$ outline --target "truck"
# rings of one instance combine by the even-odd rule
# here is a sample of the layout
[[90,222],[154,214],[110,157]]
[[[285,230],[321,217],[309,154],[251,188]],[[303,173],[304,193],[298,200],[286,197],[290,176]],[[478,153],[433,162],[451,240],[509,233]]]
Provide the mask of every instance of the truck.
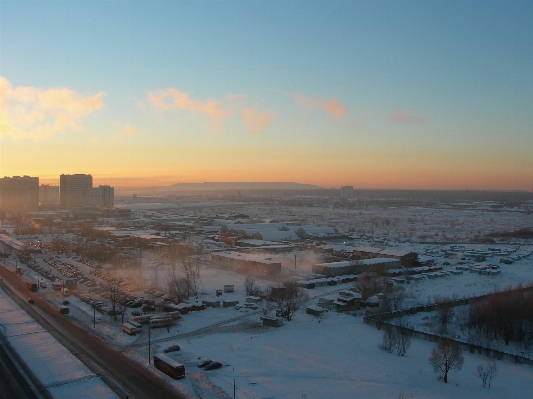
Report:
[[32,280],[26,280],[26,284],[27,288],[31,291],[38,291],[39,287],[38,283]]

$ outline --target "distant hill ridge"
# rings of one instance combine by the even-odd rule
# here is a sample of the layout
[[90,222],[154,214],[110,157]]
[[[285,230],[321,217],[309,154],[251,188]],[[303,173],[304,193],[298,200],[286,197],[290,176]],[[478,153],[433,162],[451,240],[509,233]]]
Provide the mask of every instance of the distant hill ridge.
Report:
[[169,186],[176,189],[191,190],[271,190],[275,189],[284,190],[308,190],[323,189],[323,187],[309,184],[304,184],[292,182],[206,182],[202,183],[179,183]]

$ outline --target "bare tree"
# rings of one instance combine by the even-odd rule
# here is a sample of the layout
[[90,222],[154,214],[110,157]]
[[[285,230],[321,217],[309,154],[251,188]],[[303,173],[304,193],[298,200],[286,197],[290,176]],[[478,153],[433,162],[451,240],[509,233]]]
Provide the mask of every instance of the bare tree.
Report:
[[256,281],[255,278],[254,278],[249,275],[247,275],[245,279],[244,285],[246,293],[247,296],[251,296],[254,295],[255,291],[255,285]]
[[404,356],[411,345],[411,336],[404,331],[404,330],[401,329],[397,331],[396,347],[395,345],[395,348],[398,355],[399,356]]
[[437,344],[437,346],[433,348],[429,361],[436,373],[442,373],[444,382],[447,383],[447,378],[449,370],[460,370],[464,362],[464,358],[461,350],[457,342],[449,339],[444,339]]
[[169,279],[168,284],[169,294],[174,297],[174,299],[177,303],[186,302],[189,297],[189,282],[185,277],[181,276],[174,276]]
[[379,348],[387,352],[391,353],[395,350],[398,356],[404,356],[410,347],[411,343],[411,337],[403,329],[399,329],[394,327],[390,325],[386,325],[383,336],[382,342],[379,346]]
[[309,299],[307,292],[293,280],[286,280],[281,285],[268,287],[267,299],[272,302],[275,303],[278,315],[289,321],[291,320],[295,312],[299,310]]
[[379,293],[385,293],[387,284],[388,278],[378,275],[375,273],[363,273],[355,284],[356,291],[361,294],[364,300]]
[[391,311],[395,311],[401,308],[403,304],[407,297],[407,295],[405,287],[389,284],[387,284],[384,294],[385,294],[385,304]]
[[451,303],[451,299],[448,297],[436,297],[435,302],[437,311],[438,319],[444,332],[446,332],[448,324],[450,323],[454,315],[453,310]]
[[497,376],[498,368],[495,360],[492,360],[485,364],[486,365],[480,364],[477,367],[477,371],[478,375],[482,381],[483,388],[488,384],[489,390],[491,386],[491,380]]
[[117,321],[117,308],[119,303],[124,300],[125,293],[120,287],[122,282],[119,278],[114,278],[109,280],[106,285],[106,289],[104,293],[104,297],[110,301],[110,302],[114,317],[114,320]]
[[382,343],[378,347],[384,351],[391,353],[394,351],[395,343],[395,332],[394,328],[390,325],[387,324],[384,329],[382,340]]

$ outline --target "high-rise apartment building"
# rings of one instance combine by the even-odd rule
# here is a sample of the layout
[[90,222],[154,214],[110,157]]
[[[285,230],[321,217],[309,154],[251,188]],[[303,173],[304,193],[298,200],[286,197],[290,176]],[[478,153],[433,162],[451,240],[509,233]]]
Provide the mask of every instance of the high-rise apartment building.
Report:
[[71,175],[60,175],[60,209],[70,209],[74,207],[85,206],[89,205],[89,199],[93,181],[92,179],[92,175],[80,174],[75,174]]
[[346,199],[353,198],[353,192],[354,194],[353,186],[342,186],[340,189],[341,198]]
[[5,177],[0,179],[0,208],[7,211],[14,212],[28,212],[39,211],[39,177],[22,176],[24,177],[15,176],[13,177]]
[[113,208],[114,206],[114,188],[109,186],[104,186],[100,185],[99,187],[92,188],[90,192],[89,201],[89,205],[100,207]]
[[51,205],[59,203],[59,186],[54,186],[46,184],[41,184],[39,187],[39,201],[41,205]]

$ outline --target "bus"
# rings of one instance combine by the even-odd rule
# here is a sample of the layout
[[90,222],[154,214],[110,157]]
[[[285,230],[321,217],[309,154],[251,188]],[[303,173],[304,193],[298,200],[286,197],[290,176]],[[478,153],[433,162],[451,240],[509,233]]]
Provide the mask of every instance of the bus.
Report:
[[136,328],[138,332],[141,332],[143,327],[142,324],[137,322],[130,319],[128,322],[131,325]]
[[27,288],[31,291],[38,291],[38,283],[30,280],[27,280],[26,283]]
[[162,353],[158,353],[153,356],[155,369],[156,368],[166,374],[175,379],[185,378],[185,369],[184,365],[174,360],[167,356]]
[[61,281],[56,280],[52,282],[52,289],[55,291],[61,291],[63,285]]
[[129,322],[133,321],[141,324],[146,324],[150,322],[151,317],[153,317],[153,315],[142,315],[140,316],[134,316],[130,318]]
[[140,331],[134,326],[128,323],[123,323],[122,326],[122,331],[127,334],[130,335],[136,335],[137,331],[138,332]]
[[163,317],[152,317],[150,320],[150,328],[167,327],[171,326],[173,324],[173,320],[171,317],[165,316]]

